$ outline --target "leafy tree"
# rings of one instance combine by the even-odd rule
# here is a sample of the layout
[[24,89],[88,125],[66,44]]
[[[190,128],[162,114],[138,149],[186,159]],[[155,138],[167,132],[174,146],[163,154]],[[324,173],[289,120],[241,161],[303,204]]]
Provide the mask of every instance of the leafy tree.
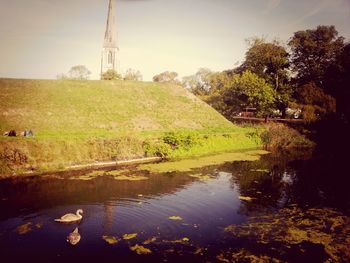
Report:
[[220,90],[221,95],[223,103],[225,107],[224,111],[226,116],[229,116],[233,114],[236,114],[243,109],[247,107],[253,107],[257,109],[257,114],[261,116],[265,116],[269,115],[274,108],[275,98],[275,92],[272,85],[267,82],[266,80],[253,73],[249,71],[244,71],[241,75],[237,74],[233,76],[230,80],[225,83],[222,90]]
[[101,79],[104,80],[115,80],[122,79],[122,76],[116,71],[112,69],[110,69],[108,70],[101,75]]
[[272,83],[277,91],[281,85],[287,80],[288,73],[287,70],[289,66],[289,55],[286,50],[278,41],[274,41],[270,43],[266,42],[264,39],[258,38],[254,38],[249,42],[250,46],[248,50],[245,55],[245,60],[240,67],[242,71],[248,70],[254,73]]
[[129,68],[126,72],[124,76],[124,80],[131,80],[138,81],[142,81],[143,78],[141,73],[140,71]]
[[349,125],[350,123],[350,107],[348,106],[350,99],[350,43],[347,43],[344,47],[340,55],[337,60],[337,63],[328,69],[325,79],[325,86],[327,87],[327,91],[331,91],[331,94],[334,95],[337,101],[337,108],[336,112],[339,120],[343,123]]
[[325,74],[328,68],[335,64],[344,46],[344,37],[338,37],[338,33],[334,26],[319,26],[315,29],[295,32],[289,43],[288,43],[291,49],[291,59],[293,71],[296,75],[296,79],[299,86],[306,84],[312,81],[319,87],[325,89],[324,82],[325,78]]
[[166,71],[154,76],[153,79],[154,82],[169,82],[178,84],[179,83],[177,79],[176,79],[178,76],[178,74],[179,73]]
[[87,68],[86,66],[82,65],[76,65],[71,68],[68,73],[68,77],[69,79],[78,80],[87,80],[89,77],[91,73]]
[[308,121],[315,121],[324,118],[330,114],[335,113],[336,109],[336,103],[335,98],[325,93],[323,89],[319,88],[314,82],[310,82],[310,83],[303,85],[299,88],[298,97],[298,102],[301,104],[297,104],[295,107],[301,108],[304,119]]
[[245,60],[240,67],[235,70],[236,73],[241,73],[248,70],[263,78],[274,86],[276,93],[276,107],[281,111],[283,116],[285,116],[285,112],[293,93],[291,84],[289,85],[288,71],[289,65],[289,55],[285,48],[278,41],[268,42],[261,38],[252,38],[249,42],[249,48],[245,55]]
[[183,77],[182,81],[182,85],[196,95],[208,95],[210,91],[211,85],[211,77],[213,73],[210,69],[204,68],[200,68],[197,72],[196,74],[184,77]]
[[350,125],[350,109],[349,105],[350,97],[350,42],[344,48],[342,53],[339,58],[339,64],[340,66],[338,76],[339,76],[336,90],[335,94],[337,99],[337,112],[338,116],[345,124]]

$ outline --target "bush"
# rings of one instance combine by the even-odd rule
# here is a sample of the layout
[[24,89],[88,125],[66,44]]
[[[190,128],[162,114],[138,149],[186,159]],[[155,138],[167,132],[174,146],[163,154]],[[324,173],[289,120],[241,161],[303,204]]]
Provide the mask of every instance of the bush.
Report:
[[104,80],[117,80],[122,79],[122,76],[118,73],[117,72],[117,71],[111,69],[107,71],[101,75],[101,79]]
[[145,141],[144,143],[144,147],[146,156],[157,156],[163,158],[167,158],[170,154],[172,150],[170,146],[170,145],[167,144],[163,142],[157,142]]
[[188,149],[195,145],[200,144],[201,140],[200,136],[197,132],[191,131],[179,131],[175,132],[170,132],[166,133],[163,137],[163,142],[169,145],[174,149],[182,147],[183,148]]
[[266,147],[273,148],[309,148],[314,146],[314,143],[301,134],[296,130],[289,127],[285,125],[277,123],[266,124],[266,130],[262,132],[260,136],[263,143]]

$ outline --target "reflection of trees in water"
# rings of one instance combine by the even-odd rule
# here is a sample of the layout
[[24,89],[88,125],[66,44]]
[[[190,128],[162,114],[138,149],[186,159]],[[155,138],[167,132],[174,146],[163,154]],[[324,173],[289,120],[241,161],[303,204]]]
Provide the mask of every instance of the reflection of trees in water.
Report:
[[115,201],[105,201],[104,204],[104,216],[103,231],[105,234],[110,233],[111,233],[113,224],[113,212],[116,207],[117,207],[115,203],[117,202]]
[[252,197],[254,199],[249,202],[243,202],[239,212],[245,214],[267,209],[273,209],[285,206],[296,201],[295,190],[295,184],[299,181],[298,176],[299,174],[297,170],[289,165],[291,161],[297,159],[306,159],[311,156],[303,153],[297,153],[293,152],[285,153],[280,152],[262,156],[259,161],[251,162],[238,162],[224,165],[221,170],[226,172],[230,172],[234,175],[231,180],[232,187],[238,186],[240,195]]
[[26,207],[28,212],[42,209],[51,208],[55,206],[76,204],[103,203],[111,199],[115,200],[119,198],[134,198],[141,193],[145,196],[158,196],[175,192],[184,187],[194,179],[185,176],[168,176],[160,174],[153,174],[149,176],[149,180],[135,181],[118,181],[110,177],[98,177],[92,180],[82,181],[84,180],[76,180],[53,178],[53,176],[11,179],[0,182],[0,199],[6,198],[6,202],[0,202],[0,209],[5,212],[0,214],[0,218],[5,218],[19,215],[21,208]]
[[345,210],[349,209],[350,205],[350,192],[348,189],[348,170],[340,171],[344,174],[338,173],[336,159],[323,156],[319,156],[307,161],[294,162],[290,165],[298,172],[298,179],[293,186],[294,201],[299,204],[303,204],[311,206],[319,205],[335,207]]
[[284,207],[290,204],[296,204],[301,207],[324,205],[345,209],[350,208],[350,196],[347,185],[341,181],[342,176],[335,173],[334,160],[323,156],[312,157],[310,152],[276,152],[268,155],[262,156],[260,160],[255,162],[238,162],[225,165],[219,168],[226,172],[230,172],[234,175],[231,180],[232,187],[238,186],[240,195],[255,198],[249,202],[242,202],[241,213],[245,214],[267,209],[274,209]]

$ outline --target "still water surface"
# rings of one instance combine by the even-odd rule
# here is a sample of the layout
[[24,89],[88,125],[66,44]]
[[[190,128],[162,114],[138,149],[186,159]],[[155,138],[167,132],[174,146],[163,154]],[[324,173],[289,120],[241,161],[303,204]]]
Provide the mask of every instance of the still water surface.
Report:
[[[172,173],[157,174],[139,170],[138,166],[118,167],[126,175],[141,175],[149,179],[137,181],[117,180],[108,174],[108,170],[101,171],[101,176],[86,178],[82,172],[35,177],[15,178],[0,181],[0,248],[1,262],[72,262],[76,261],[99,262],[175,262],[183,261],[202,262],[223,262],[234,261],[251,262],[254,258],[268,262],[272,259],[291,262],[322,262],[330,258],[340,261],[347,259],[347,249],[341,248],[332,253],[327,246],[349,245],[343,239],[334,245],[327,239],[316,241],[294,231],[286,244],[272,232],[257,234],[267,228],[252,228],[251,219],[267,218],[265,223],[284,221],[283,215],[289,218],[295,216],[295,211],[308,211],[308,209],[325,209],[332,217],[347,221],[350,206],[346,187],[331,180],[330,167],[326,162],[306,155],[286,155],[279,153],[262,156],[259,161],[226,163],[222,165],[206,167],[185,173]],[[80,208],[84,210],[83,219],[79,224],[58,224],[54,219]],[[66,242],[66,237],[77,225],[81,234],[81,241],[74,247]],[[226,232],[228,226],[245,226],[252,230],[247,232],[247,228]],[[334,231],[341,232],[346,236],[350,232],[342,226],[335,225]],[[312,226],[310,222],[302,228],[313,237],[314,233],[305,228]],[[283,214],[278,214],[282,209],[294,209],[293,216],[289,210]],[[315,221],[320,219],[313,214],[307,218]],[[112,244],[105,242],[108,238],[118,242]],[[281,234],[288,236],[291,228],[286,228],[287,232]],[[301,240],[296,239],[295,233],[298,233]]]

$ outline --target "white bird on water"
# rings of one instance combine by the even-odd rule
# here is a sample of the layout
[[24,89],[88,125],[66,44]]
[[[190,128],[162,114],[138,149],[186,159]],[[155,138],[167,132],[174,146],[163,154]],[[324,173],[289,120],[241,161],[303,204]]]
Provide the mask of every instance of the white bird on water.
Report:
[[60,218],[59,219],[55,219],[56,222],[65,223],[71,223],[79,221],[82,219],[83,210],[82,209],[78,209],[76,213],[77,214],[69,213],[64,215]]
[[75,245],[80,241],[81,237],[78,231],[78,228],[76,227],[73,232],[68,235],[67,238],[67,243],[68,241],[71,245]]

